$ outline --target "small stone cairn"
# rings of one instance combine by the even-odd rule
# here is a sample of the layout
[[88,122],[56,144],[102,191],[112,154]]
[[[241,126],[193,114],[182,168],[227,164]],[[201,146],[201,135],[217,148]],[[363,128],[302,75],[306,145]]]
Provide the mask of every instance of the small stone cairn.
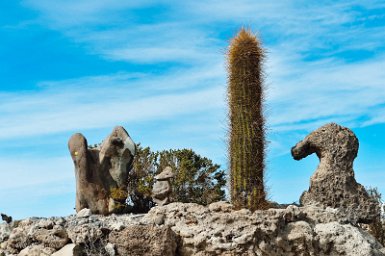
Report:
[[167,204],[171,202],[172,201],[170,196],[172,192],[172,188],[170,180],[174,177],[174,174],[171,167],[168,166],[159,174],[155,176],[156,181],[153,187],[152,194],[153,201],[159,206],[162,206]]

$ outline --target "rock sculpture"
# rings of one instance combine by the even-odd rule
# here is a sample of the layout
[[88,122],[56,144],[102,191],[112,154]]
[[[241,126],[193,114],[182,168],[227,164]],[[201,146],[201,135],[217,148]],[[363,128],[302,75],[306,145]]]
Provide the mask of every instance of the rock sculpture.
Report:
[[122,126],[116,126],[111,133],[98,148],[88,148],[87,140],[82,134],[78,133],[74,134],[70,139],[68,143],[69,150],[75,166],[76,186],[76,212],[86,208],[90,209],[92,213],[104,214],[124,212],[127,206],[126,201],[128,194],[127,190],[128,184],[128,175],[131,168],[136,149],[135,144]]
[[153,196],[152,195],[153,200],[157,205],[162,206],[171,202],[171,201],[170,197],[172,190],[170,179],[174,177],[174,173],[172,171],[171,167],[166,167],[161,173],[155,176],[156,181],[154,185],[152,190]]
[[315,172],[311,177],[309,190],[304,192],[299,200],[302,205],[317,204],[328,207],[345,209],[347,214],[352,215],[360,222],[368,223],[378,216],[379,210],[378,205],[374,200],[370,198],[364,187],[355,181],[353,166],[353,162],[357,155],[359,146],[358,140],[354,133],[349,129],[334,123],[330,123],[323,126],[311,133],[293,147],[291,151],[292,155],[295,160],[299,160],[313,153],[316,153],[320,162]]

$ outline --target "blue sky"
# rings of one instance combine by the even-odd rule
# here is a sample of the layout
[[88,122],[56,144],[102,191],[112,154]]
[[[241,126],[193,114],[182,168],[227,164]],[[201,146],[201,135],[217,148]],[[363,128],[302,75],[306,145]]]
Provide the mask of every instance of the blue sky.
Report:
[[34,0],[16,1],[6,0],[0,2],[0,210],[15,217],[65,215],[74,213],[75,185],[72,163],[67,148],[67,140],[74,132],[82,132],[91,144],[100,142],[117,125],[123,125],[135,141],[157,150],[173,148],[190,148],[227,168],[226,151],[227,112],[226,101],[226,53],[229,41],[241,27],[247,27],[259,35],[267,52],[265,67],[266,79],[266,101],[265,112],[268,129],[267,183],[270,198],[281,203],[297,201],[302,191],[308,188],[309,179],[317,165],[316,155],[297,162],[291,159],[290,148],[311,131],[328,122],[332,121],[351,128],[360,139],[360,150],[355,163],[356,179],[364,185],[377,187],[385,194],[385,42],[385,2],[372,0],[322,1],[322,4],[308,1],[191,1],[54,0]]

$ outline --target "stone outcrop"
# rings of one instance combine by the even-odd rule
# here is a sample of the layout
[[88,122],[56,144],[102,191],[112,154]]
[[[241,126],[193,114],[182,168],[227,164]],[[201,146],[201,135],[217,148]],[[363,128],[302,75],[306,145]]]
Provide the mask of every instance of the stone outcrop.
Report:
[[353,162],[357,155],[359,146],[358,140],[354,133],[349,129],[334,123],[329,123],[312,132],[301,141],[294,146],[291,151],[294,159],[299,160],[315,152],[320,161],[318,167],[312,176],[310,182],[310,188],[301,195],[300,202],[303,205],[317,204],[327,207],[339,208],[345,211],[347,215],[359,222],[369,223],[378,217],[379,209],[378,203],[370,197],[364,187],[355,181],[353,166]]
[[154,177],[156,181],[153,187],[152,194],[152,198],[155,203],[160,206],[162,206],[171,202],[171,198],[170,197],[172,192],[172,188],[170,180],[174,177],[174,173],[172,171],[171,167],[166,167],[162,172]]
[[85,137],[79,133],[73,135],[70,139],[68,143],[69,150],[75,166],[76,186],[76,212],[86,208],[90,209],[92,213],[108,214],[115,212],[123,212],[127,209],[125,202],[128,196],[127,188],[128,184],[128,176],[133,160],[135,153],[135,144],[123,127],[117,126],[112,132],[103,142],[99,147],[93,148],[89,148]]
[[[16,222],[0,224],[0,236],[2,240],[0,248],[0,255],[15,255],[25,253],[29,255],[88,255],[159,255],[163,256],[174,255],[186,256],[225,255],[291,256],[310,255],[318,256],[335,255],[374,256],[385,255],[385,249],[369,234],[358,226],[352,225],[350,218],[338,209],[330,208],[324,208],[313,205],[301,207],[290,205],[283,209],[271,209],[252,212],[245,209],[235,211],[232,205],[225,202],[219,202],[206,206],[194,204],[172,203],[152,208],[148,214],[137,215],[129,214],[103,216],[99,215],[79,216],[74,215],[63,218],[31,218]],[[65,245],[62,239],[68,239]]]

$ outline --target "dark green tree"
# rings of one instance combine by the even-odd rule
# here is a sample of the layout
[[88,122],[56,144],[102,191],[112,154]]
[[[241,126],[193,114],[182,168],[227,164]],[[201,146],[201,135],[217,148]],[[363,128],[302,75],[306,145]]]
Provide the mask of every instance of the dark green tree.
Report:
[[157,172],[158,168],[157,162],[159,157],[159,152],[152,152],[149,147],[144,148],[139,144],[137,144],[137,148],[136,155],[134,159],[133,167],[130,173],[129,178],[129,196],[130,202],[133,206],[133,211],[138,213],[147,212],[154,204],[151,197],[152,187],[155,181],[154,178]]
[[154,176],[162,171],[166,166],[170,166],[174,170],[175,176],[172,181],[173,192],[172,196],[174,201],[187,203],[190,202],[206,205],[216,201],[225,200],[225,195],[224,188],[226,185],[226,176],[224,171],[220,170],[220,166],[213,163],[210,159],[200,156],[190,149],[167,150],[154,152],[148,147],[144,148],[138,145],[137,152],[130,178],[130,197],[134,212],[147,212],[154,204],[151,198],[151,193],[154,182]]

